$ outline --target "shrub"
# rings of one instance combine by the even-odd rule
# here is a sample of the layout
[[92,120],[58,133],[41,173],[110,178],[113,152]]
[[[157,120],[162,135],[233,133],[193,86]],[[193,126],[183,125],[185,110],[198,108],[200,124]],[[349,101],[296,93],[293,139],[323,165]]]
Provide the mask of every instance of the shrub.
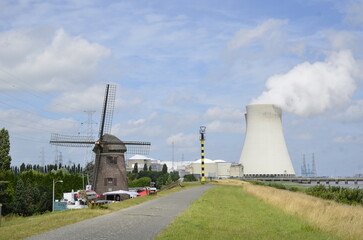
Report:
[[138,179],[130,181],[129,180],[128,186],[131,187],[143,187],[150,186],[151,179],[148,177],[143,177]]
[[188,174],[184,176],[184,181],[188,182],[197,181],[197,180],[193,174]]
[[359,189],[352,189],[340,187],[330,187],[326,188],[326,187],[322,185],[317,185],[319,186],[314,186],[309,188],[306,192],[307,194],[325,199],[329,200],[333,200],[341,203],[354,205],[361,204],[363,205],[363,190]]
[[279,189],[285,189],[286,191],[286,186],[280,183],[271,183],[269,184],[268,185],[268,186],[273,187]]
[[260,181],[250,181],[251,184],[256,185],[266,185],[264,182]]

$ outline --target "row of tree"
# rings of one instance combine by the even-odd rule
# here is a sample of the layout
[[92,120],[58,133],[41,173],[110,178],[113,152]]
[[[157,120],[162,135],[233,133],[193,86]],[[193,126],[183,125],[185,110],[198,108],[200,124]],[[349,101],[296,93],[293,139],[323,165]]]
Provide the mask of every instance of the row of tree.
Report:
[[65,169],[60,169],[60,170],[44,173],[33,170],[28,170],[16,175],[13,171],[0,171],[0,201],[3,205],[3,214],[7,214],[12,213],[20,215],[27,216],[37,213],[41,213],[52,210],[53,181],[62,180],[62,183],[57,183],[55,190],[55,199],[61,199],[64,192],[71,192],[72,190],[78,190],[83,188],[83,181],[82,176],[75,174],[71,174]]
[[[11,167],[10,144],[8,131],[3,128],[0,131],[0,203],[2,203],[2,214],[7,214],[11,213],[25,216],[29,216],[35,213],[41,213],[52,210],[53,183],[59,180],[63,182],[57,184],[55,190],[55,199],[61,199],[64,192],[70,192],[73,190],[83,189],[83,184],[87,182],[92,182],[94,163],[88,163],[84,169],[79,165],[64,166],[61,164],[47,165],[43,167],[39,165],[23,164]],[[128,173],[129,183],[129,187],[143,187],[149,185],[152,181],[156,187],[161,188],[179,179],[179,173],[176,171],[168,173],[167,165],[164,164],[161,172],[152,171],[145,163],[143,170],[139,171],[136,163],[133,171]],[[87,179],[83,178],[87,175]]]
[[80,164],[76,165],[75,164],[71,165],[64,165],[64,167],[61,163],[59,164],[50,164],[43,166],[38,165],[40,164],[34,164],[34,165],[22,163],[19,167],[17,166],[11,166],[11,171],[15,173],[15,174],[19,174],[25,171],[34,170],[42,173],[46,173],[50,172],[54,170],[63,169],[67,169],[68,172],[74,174],[81,174],[83,171],[83,169]]
[[[168,169],[166,164],[163,165],[162,170],[161,172],[153,171],[152,172],[150,166],[149,169],[145,163],[142,170],[140,172],[138,169],[138,165],[139,164],[135,163],[133,171],[128,173],[129,184],[130,188],[131,186],[135,186],[134,181],[145,177],[150,178],[150,182],[153,182],[157,188],[161,188],[164,186],[168,185],[173,182],[178,180],[180,178],[179,176],[179,172],[175,171],[168,173]],[[138,186],[141,187],[145,187],[143,186]]]

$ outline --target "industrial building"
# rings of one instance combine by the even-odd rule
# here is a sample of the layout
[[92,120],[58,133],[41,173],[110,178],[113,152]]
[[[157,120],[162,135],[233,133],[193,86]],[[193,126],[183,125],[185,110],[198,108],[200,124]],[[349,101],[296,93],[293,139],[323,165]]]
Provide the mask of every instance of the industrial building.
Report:
[[[230,178],[239,178],[243,176],[243,168],[241,164],[237,163],[225,162],[227,161],[221,160],[213,160],[205,158],[204,161],[205,177],[208,178],[215,178],[219,179]],[[199,159],[186,166],[185,170],[187,173],[195,175],[198,179],[201,174],[201,159]]]
[[[168,165],[168,171],[178,171],[180,176],[182,177],[187,174],[192,174],[199,178],[201,174],[201,159],[194,161],[164,161],[158,160],[141,155],[135,155],[128,159],[126,164],[126,168],[128,172],[132,171],[134,168],[134,166],[137,162],[139,171],[143,170],[144,164],[146,164],[149,170],[150,165],[152,171],[161,171],[164,164]],[[216,160],[204,159],[205,169],[205,177],[212,178],[238,178],[243,176],[243,168],[241,164],[237,163],[233,163],[222,160]]]
[[145,164],[146,164],[149,171],[150,166],[152,171],[161,171],[163,165],[160,160],[158,160],[141,155],[134,155],[127,160],[126,166],[126,170],[129,172],[133,170],[136,163],[137,163],[138,167],[138,171],[144,170],[143,169]]
[[243,148],[240,159],[240,162],[243,166],[244,176],[249,177],[256,177],[291,176],[295,176],[295,172],[290,158],[283,134],[282,123],[282,110],[278,106],[271,104],[255,104],[246,106],[247,112],[245,115],[246,125],[246,133]]

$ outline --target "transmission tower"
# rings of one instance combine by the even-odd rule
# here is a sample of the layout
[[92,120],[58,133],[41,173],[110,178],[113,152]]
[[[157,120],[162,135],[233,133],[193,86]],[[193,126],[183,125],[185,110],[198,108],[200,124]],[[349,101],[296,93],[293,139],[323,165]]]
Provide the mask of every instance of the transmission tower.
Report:
[[315,159],[314,153],[312,153],[312,171],[311,169],[312,173],[312,176],[315,177],[317,176],[317,172],[316,168]]
[[307,168],[305,158],[305,154],[303,154],[303,163],[301,167],[301,174],[303,177],[307,177]]
[[55,150],[55,157],[54,164],[57,165],[58,165],[58,156],[59,158],[58,152],[58,148],[56,145]]
[[63,166],[63,158],[61,150],[59,153],[58,163],[62,166]]

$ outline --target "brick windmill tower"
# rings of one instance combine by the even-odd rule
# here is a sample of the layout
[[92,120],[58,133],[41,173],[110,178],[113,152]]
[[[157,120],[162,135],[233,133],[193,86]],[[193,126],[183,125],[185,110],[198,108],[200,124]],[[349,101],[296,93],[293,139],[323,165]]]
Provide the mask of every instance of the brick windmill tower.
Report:
[[94,177],[92,186],[95,191],[101,194],[105,192],[119,190],[128,190],[128,182],[125,161],[125,153],[148,155],[150,147],[150,142],[134,141],[122,141],[115,136],[110,134],[111,132],[113,114],[116,92],[116,85],[107,84],[105,94],[98,140],[90,139],[90,136],[71,136],[56,134],[52,134],[50,142],[53,145],[67,147],[89,147],[90,145],[94,145],[93,151],[96,153],[94,168]]

